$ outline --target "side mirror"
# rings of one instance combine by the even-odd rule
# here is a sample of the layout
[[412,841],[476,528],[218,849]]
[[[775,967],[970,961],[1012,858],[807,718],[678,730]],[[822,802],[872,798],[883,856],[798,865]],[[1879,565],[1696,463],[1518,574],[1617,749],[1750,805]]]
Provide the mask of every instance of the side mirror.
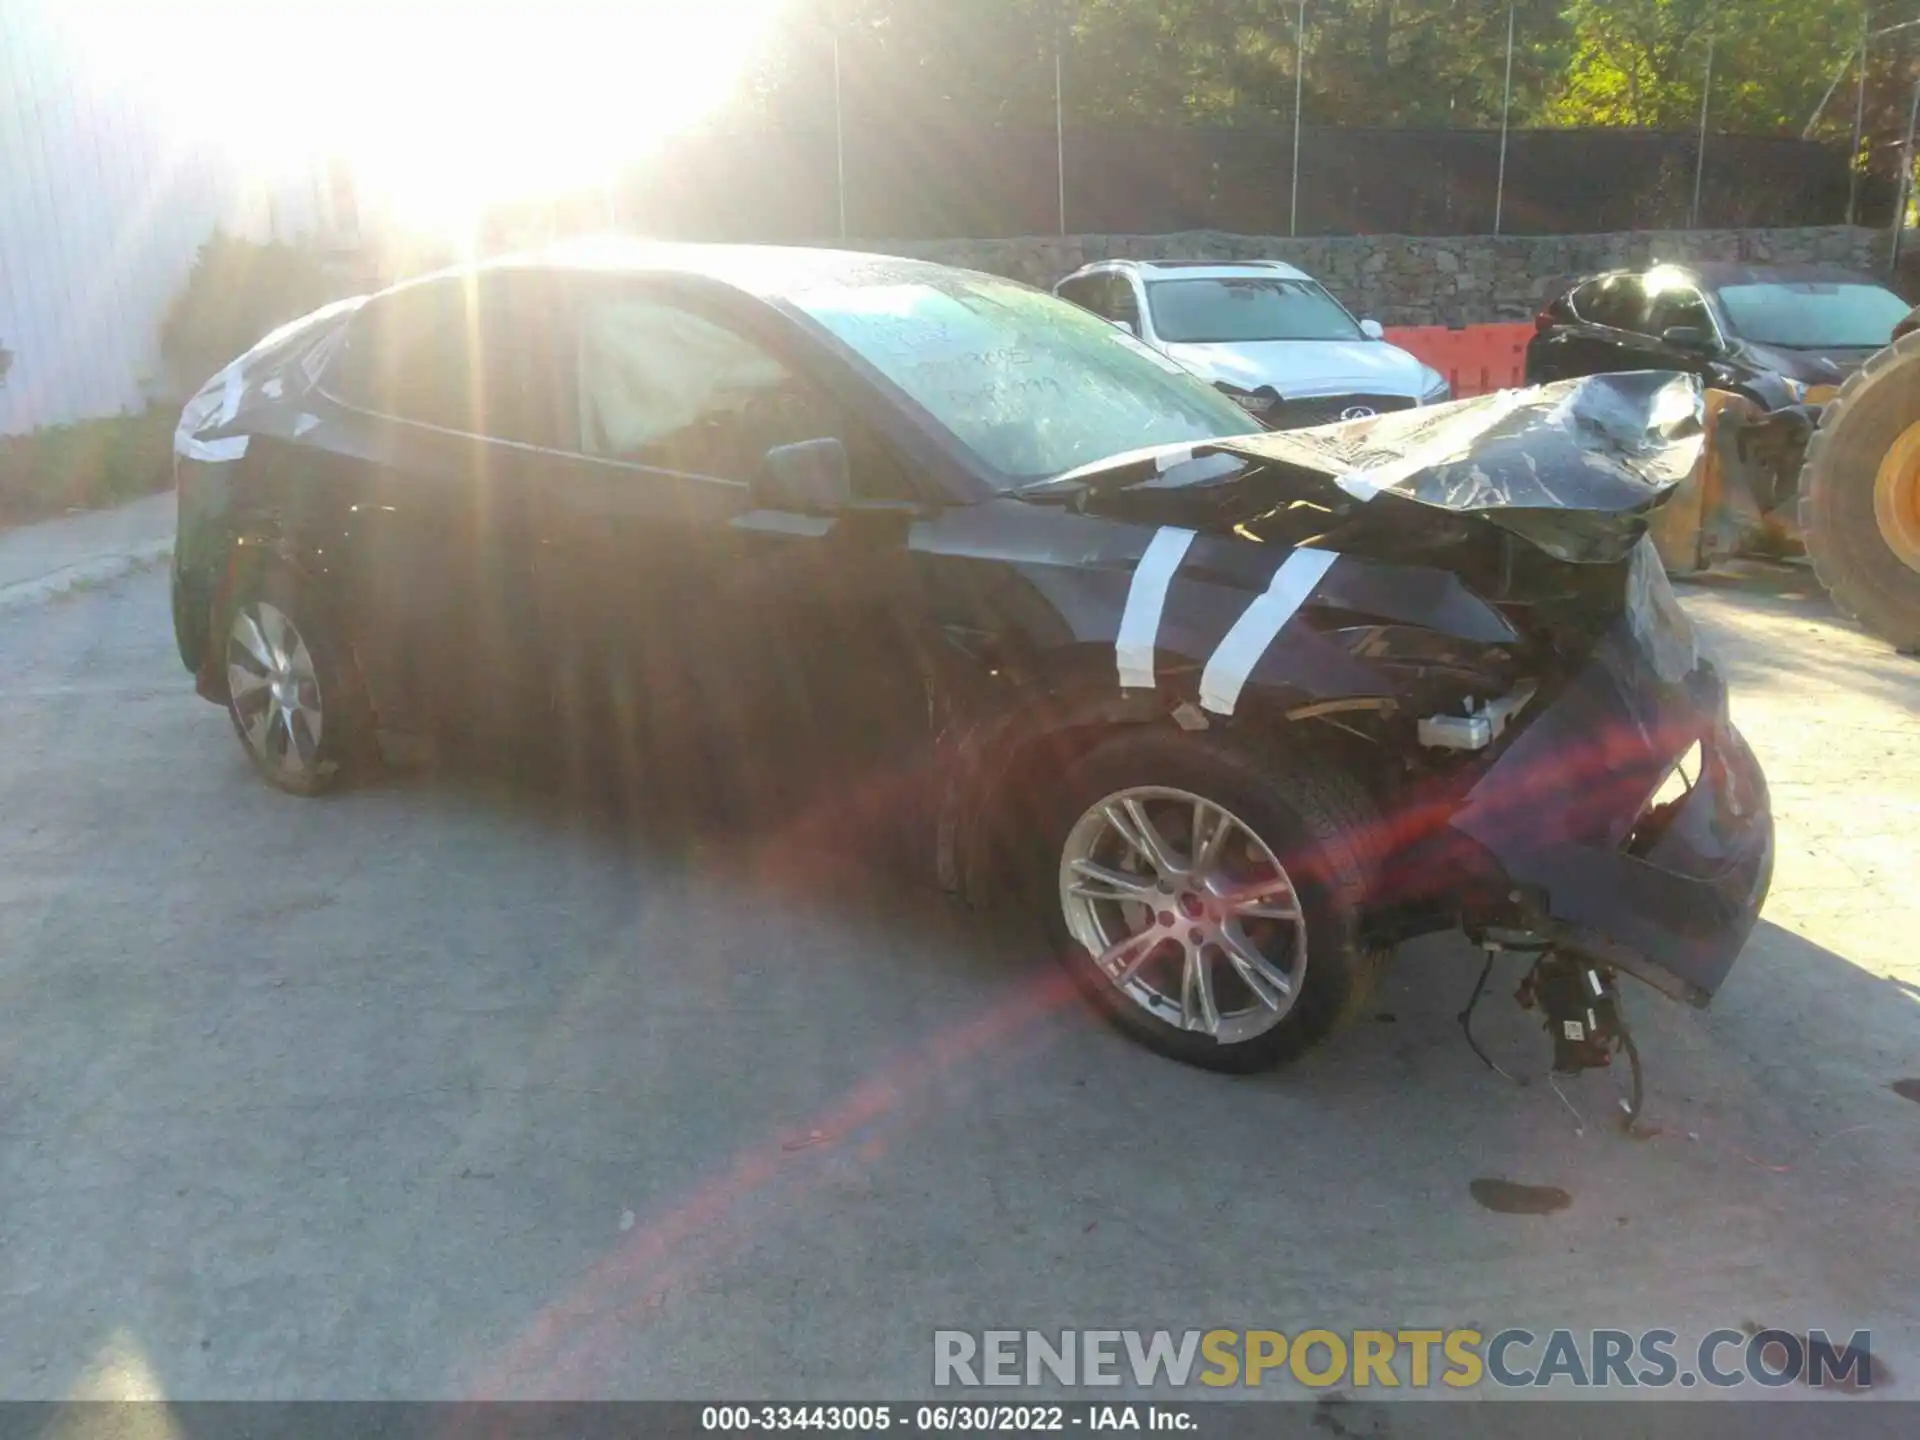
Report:
[[1137,322],[1126,319],[1109,317],[1109,323],[1126,333],[1138,337],[1139,331]]
[[1360,320],[1360,328],[1363,334],[1367,339],[1377,341],[1384,339],[1384,327],[1376,320],[1369,318]]
[[836,514],[850,506],[853,496],[849,459],[844,445],[838,438],[820,438],[774,447],[767,452],[749,490],[755,508],[802,514]]
[[1661,343],[1670,348],[1691,353],[1709,354],[1717,353],[1720,347],[1712,333],[1702,328],[1693,326],[1674,326],[1664,330],[1660,336]]

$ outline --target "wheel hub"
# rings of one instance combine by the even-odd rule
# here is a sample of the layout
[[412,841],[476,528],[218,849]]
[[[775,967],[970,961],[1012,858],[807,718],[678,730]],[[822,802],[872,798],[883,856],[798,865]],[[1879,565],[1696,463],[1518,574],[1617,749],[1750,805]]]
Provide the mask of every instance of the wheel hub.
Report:
[[261,763],[291,774],[301,772],[315,764],[322,733],[321,697],[315,666],[306,642],[288,616],[269,602],[258,601],[242,606],[234,615],[227,642],[228,690],[233,712],[245,742]]
[[1182,791],[1145,786],[1111,795],[1088,810],[1067,837],[1060,870],[1061,903],[1069,931],[1123,996],[1167,1023],[1230,1043],[1251,1039],[1278,1024],[1292,1007],[1305,971],[1305,928],[1291,882],[1273,852],[1242,820],[1210,800]]
[[1920,422],[1905,429],[1888,450],[1877,470],[1874,485],[1874,510],[1880,534],[1891,551],[1909,568],[1920,572]]

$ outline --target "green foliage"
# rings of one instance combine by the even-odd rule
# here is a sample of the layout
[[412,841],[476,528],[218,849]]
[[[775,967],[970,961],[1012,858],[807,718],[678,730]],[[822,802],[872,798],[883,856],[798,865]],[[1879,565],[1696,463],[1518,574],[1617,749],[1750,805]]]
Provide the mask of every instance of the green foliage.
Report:
[[171,483],[172,439],[177,413],[168,407],[156,407],[143,413],[42,428],[27,435],[0,437],[0,524],[18,523],[59,515],[69,509],[103,507],[165,488]]
[[[944,108],[987,123],[1041,125],[1052,123],[1052,54],[1056,35],[1065,35],[1065,100],[1070,120],[1223,125],[1286,125],[1294,112],[1297,0],[795,0],[788,23],[764,55],[749,108],[782,124],[831,124],[830,24],[838,24],[849,122]],[[1712,125],[1730,131],[1798,134],[1860,34],[1863,3],[1875,3],[1876,24],[1902,18],[1877,0],[1514,0],[1513,123],[1517,126],[1613,125],[1687,129],[1697,124],[1708,35],[1716,37]],[[1303,110],[1308,124],[1436,128],[1497,127],[1505,79],[1508,0],[1307,0]]]
[[310,250],[278,242],[260,244],[217,233],[201,247],[187,281],[170,305],[161,327],[160,348],[166,371],[166,392],[188,393],[272,330],[338,296],[319,256]]
[[1546,106],[1546,119],[1566,125],[1632,125],[1680,130],[1699,123],[1708,46],[1712,40],[1714,71],[1709,123],[1717,129],[1750,133],[1798,133],[1819,102],[1839,64],[1859,42],[1860,0],[1625,0],[1574,0],[1565,13],[1573,33],[1573,53],[1563,88]]

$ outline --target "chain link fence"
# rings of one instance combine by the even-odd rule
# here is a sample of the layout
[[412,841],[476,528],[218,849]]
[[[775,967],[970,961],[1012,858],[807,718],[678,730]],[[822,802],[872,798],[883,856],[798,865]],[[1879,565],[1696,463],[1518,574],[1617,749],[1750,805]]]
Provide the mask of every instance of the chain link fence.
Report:
[[[668,238],[776,242],[1218,231],[1272,235],[1573,233],[1890,223],[1903,204],[1900,177],[1911,169],[1905,132],[1920,22],[1864,29],[1801,133],[1726,134],[1715,120],[1715,97],[1736,96],[1749,78],[1706,32],[1676,62],[1698,98],[1698,123],[1686,129],[1512,127],[1515,7],[1498,0],[1458,0],[1487,50],[1487,73],[1506,80],[1462,125],[1383,128],[1317,124],[1316,58],[1347,42],[1335,0],[1256,5],[1267,26],[1254,37],[1293,67],[1292,115],[1261,112],[1224,124],[1088,113],[1087,91],[1096,77],[1107,91],[1151,84],[1158,56],[1104,50],[1070,25],[1045,23],[1045,0],[1034,0],[1035,25],[1027,41],[979,56],[965,94],[942,91],[879,38],[843,27],[793,22],[778,39],[781,101],[750,125],[674,138],[606,191],[532,218],[540,230],[614,227]],[[503,231],[527,234],[530,211],[503,217]]]

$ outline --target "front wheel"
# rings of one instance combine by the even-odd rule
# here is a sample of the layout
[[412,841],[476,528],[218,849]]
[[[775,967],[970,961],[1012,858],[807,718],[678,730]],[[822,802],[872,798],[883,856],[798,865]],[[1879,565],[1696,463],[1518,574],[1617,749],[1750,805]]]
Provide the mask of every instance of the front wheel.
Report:
[[1291,1062],[1348,1020],[1362,1006],[1384,956],[1359,942],[1359,914],[1369,878],[1365,855],[1379,834],[1377,814],[1358,785],[1337,770],[1254,756],[1224,742],[1145,731],[1121,735],[1091,750],[1062,780],[1047,838],[1049,917],[1057,952],[1091,1002],[1119,1029],[1171,1059],[1218,1071],[1250,1072]]

